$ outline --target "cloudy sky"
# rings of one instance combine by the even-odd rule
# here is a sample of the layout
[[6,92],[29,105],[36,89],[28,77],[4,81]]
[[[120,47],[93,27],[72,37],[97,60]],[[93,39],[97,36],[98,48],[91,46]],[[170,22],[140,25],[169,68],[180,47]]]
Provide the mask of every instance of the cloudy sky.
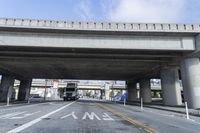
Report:
[[174,23],[200,23],[200,9],[199,11],[200,4],[200,0],[0,0],[0,17],[7,18],[29,18],[42,19],[65,20],[88,21],[94,21],[127,22],[139,22]]

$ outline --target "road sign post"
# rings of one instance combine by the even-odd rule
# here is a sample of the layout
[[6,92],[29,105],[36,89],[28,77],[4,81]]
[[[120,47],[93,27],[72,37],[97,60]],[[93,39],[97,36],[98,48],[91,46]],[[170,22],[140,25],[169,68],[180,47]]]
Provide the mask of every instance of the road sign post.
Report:
[[187,102],[185,102],[186,115],[186,118],[189,119],[190,119],[189,116],[189,114]]
[[28,104],[30,104],[30,96],[28,99]]
[[7,97],[7,106],[9,106],[10,99],[11,98]]
[[141,97],[141,110],[143,110],[143,99]]
[[46,97],[47,89],[47,79],[45,79],[45,84],[44,97],[44,101],[46,101]]

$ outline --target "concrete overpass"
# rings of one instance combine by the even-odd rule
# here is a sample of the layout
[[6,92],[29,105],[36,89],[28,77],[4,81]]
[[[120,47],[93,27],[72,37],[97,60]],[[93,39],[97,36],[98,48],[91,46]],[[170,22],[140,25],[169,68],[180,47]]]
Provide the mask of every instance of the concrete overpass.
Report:
[[[0,71],[3,76],[0,89],[0,101],[5,101],[9,93],[9,89],[13,84],[14,79],[21,80],[19,96],[19,100],[25,100],[29,94],[29,90],[32,78],[73,79],[82,79],[127,80],[129,95],[129,100],[134,100],[135,96],[135,89],[136,83],[140,83],[141,96],[145,102],[151,102],[150,87],[150,78],[160,78],[162,81],[162,86],[164,105],[177,105],[181,104],[180,89],[177,83],[180,74],[183,81],[185,100],[189,103],[189,107],[194,108],[200,108],[200,64],[199,60],[200,38],[200,24],[155,24],[133,23],[111,23],[89,22],[72,22],[62,21],[40,20],[18,19],[0,19]],[[181,74],[178,73],[180,70]]]

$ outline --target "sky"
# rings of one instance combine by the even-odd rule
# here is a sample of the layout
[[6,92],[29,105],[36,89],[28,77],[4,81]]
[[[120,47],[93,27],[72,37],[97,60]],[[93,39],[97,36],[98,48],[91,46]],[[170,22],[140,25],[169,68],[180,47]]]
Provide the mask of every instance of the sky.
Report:
[[0,0],[0,18],[18,18],[41,19],[55,20],[78,21],[84,21],[113,22],[130,22],[135,23],[133,22],[154,23],[200,23],[200,0]]

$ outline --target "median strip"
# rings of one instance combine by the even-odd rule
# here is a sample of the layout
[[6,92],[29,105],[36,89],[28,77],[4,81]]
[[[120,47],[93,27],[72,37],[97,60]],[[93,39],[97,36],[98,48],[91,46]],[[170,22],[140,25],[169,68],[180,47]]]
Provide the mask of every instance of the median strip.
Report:
[[136,127],[141,128],[148,133],[157,133],[159,132],[153,129],[138,121],[134,120],[123,114],[118,112],[116,112],[111,108],[98,103],[97,102],[97,106],[104,109],[105,110],[109,112],[110,112],[116,116],[117,116],[133,125]]

